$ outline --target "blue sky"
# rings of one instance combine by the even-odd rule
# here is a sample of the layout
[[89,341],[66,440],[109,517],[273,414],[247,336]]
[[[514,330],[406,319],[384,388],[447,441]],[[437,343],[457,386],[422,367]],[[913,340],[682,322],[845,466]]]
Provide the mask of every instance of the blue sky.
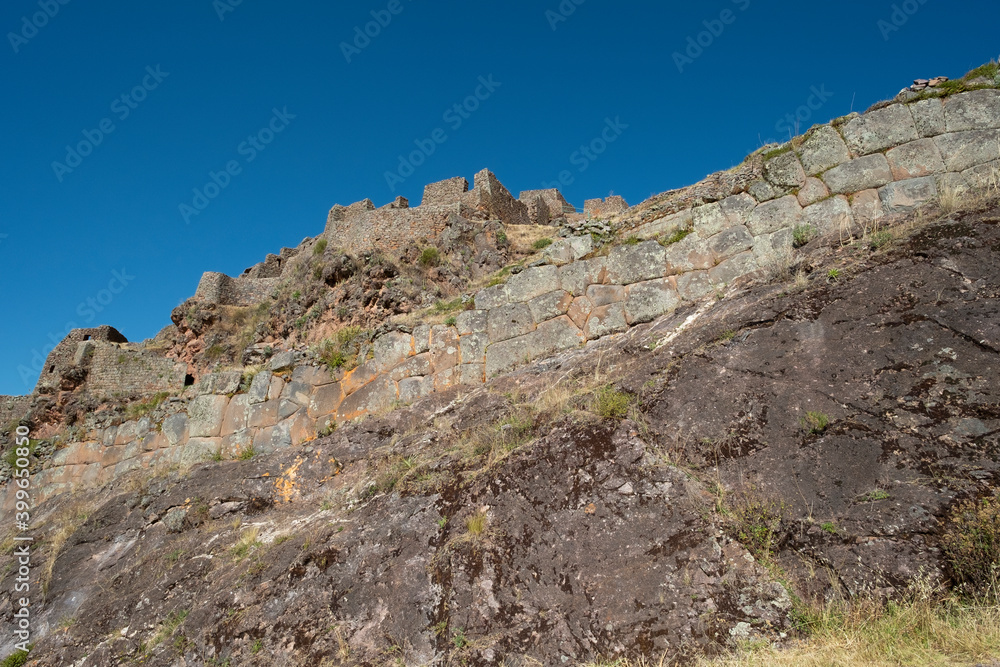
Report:
[[[579,0],[492,3],[377,0],[360,2],[197,0],[178,2],[92,3],[81,0],[6,0],[0,9],[3,149],[0,164],[0,265],[3,271],[0,394],[27,394],[35,384],[42,357],[70,326],[113,325],[133,341],[151,337],[169,322],[170,311],[193,293],[204,270],[236,274],[280,249],[322,232],[329,207],[370,197],[378,206],[401,194],[417,205],[425,183],[491,168],[515,195],[564,178],[563,194],[574,204],[613,192],[633,203],[733,165],[767,140],[786,139],[800,109],[800,130],[891,96],[916,77],[959,76],[1000,53],[996,35],[1000,7],[995,0],[809,3],[722,0],[694,3]],[[581,152],[611,123],[615,139],[599,154]]]

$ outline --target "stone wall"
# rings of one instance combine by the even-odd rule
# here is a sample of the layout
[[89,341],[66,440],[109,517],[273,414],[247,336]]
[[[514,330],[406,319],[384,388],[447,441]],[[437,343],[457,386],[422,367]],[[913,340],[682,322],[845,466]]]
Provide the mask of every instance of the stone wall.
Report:
[[124,348],[112,345],[96,343],[93,347],[88,366],[87,389],[90,394],[100,397],[150,395],[164,391],[173,393],[182,391],[185,385],[186,365],[182,363],[141,350]]
[[105,325],[94,328],[73,329],[48,355],[35,388],[35,393],[45,393],[59,389],[63,374],[72,367],[80,365],[83,359],[81,344],[88,341],[98,341],[110,343],[128,343],[126,337],[112,327]]
[[463,176],[454,178],[426,185],[424,191],[421,206],[441,206],[453,204],[459,202],[469,189],[468,182]]
[[586,200],[584,209],[585,217],[592,218],[607,217],[626,212],[629,208],[627,202],[621,196],[613,195],[603,199],[596,199]]
[[0,429],[4,429],[13,422],[18,421],[24,417],[29,411],[33,397],[31,394],[26,396],[0,396]]
[[195,298],[206,302],[220,305],[241,306],[251,306],[259,303],[271,295],[280,283],[280,277],[255,278],[244,275],[234,278],[215,272],[206,272],[201,279],[195,294]]
[[543,190],[522,191],[518,199],[526,205],[529,219],[532,224],[541,225],[559,225],[566,215],[576,212],[575,208],[568,203],[558,189],[545,189]]
[[525,204],[515,199],[507,189],[487,168],[474,175],[474,189],[462,197],[462,202],[479,213],[482,219],[499,220],[508,225],[520,225],[531,224]]

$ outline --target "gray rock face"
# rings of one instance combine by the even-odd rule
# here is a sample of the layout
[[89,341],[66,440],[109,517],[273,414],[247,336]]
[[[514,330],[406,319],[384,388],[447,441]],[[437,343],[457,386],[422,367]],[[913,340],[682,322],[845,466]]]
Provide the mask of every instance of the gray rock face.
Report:
[[196,393],[201,394],[232,394],[239,390],[242,379],[242,373],[239,371],[227,371],[223,372],[213,373],[207,375],[200,379],[196,387]]
[[475,333],[486,333],[488,325],[488,312],[484,310],[472,310],[461,312],[456,318],[456,327],[459,335],[463,336]]
[[920,101],[910,104],[910,110],[913,117],[917,132],[920,137],[933,137],[946,132],[946,124],[943,107],[942,100],[936,98]]
[[718,203],[722,212],[726,217],[730,225],[736,225],[745,224],[751,211],[756,207],[757,203],[749,193],[741,193],[726,198]]
[[573,298],[569,293],[562,290],[558,290],[537,297],[528,302],[529,309],[535,322],[542,322],[566,314],[572,302]]
[[290,351],[282,351],[274,355],[268,363],[268,369],[274,372],[291,369],[294,367],[296,360],[295,354]]
[[773,184],[780,187],[799,188],[805,181],[806,175],[800,160],[793,151],[789,151],[777,156],[765,163],[764,168],[765,177]]
[[624,307],[622,303],[616,303],[605,306],[596,307],[592,310],[585,327],[584,334],[588,340],[593,340],[607,335],[624,331],[628,328]]
[[972,130],[941,135],[934,139],[940,151],[944,161],[946,170],[950,172],[960,172],[975,166],[1000,158],[1000,130]]
[[1000,128],[1000,90],[990,89],[984,89],[967,92],[952,96],[944,101],[944,113],[947,132],[959,132],[973,130],[986,130]]
[[904,104],[894,104],[888,107],[867,113],[845,124],[842,129],[843,135],[849,149],[855,155],[864,156],[919,139],[909,107]]
[[381,372],[397,365],[413,354],[413,337],[409,334],[398,332],[389,332],[375,339],[374,346],[374,360],[376,368]]
[[807,175],[815,175],[848,161],[850,157],[847,146],[836,129],[830,126],[821,126],[809,134],[799,149],[799,157]]
[[562,289],[561,285],[558,268],[554,266],[542,266],[530,268],[511,277],[506,285],[508,297],[512,303],[519,303],[526,302],[539,296]]
[[821,178],[833,193],[842,194],[848,194],[867,189],[880,187],[892,181],[892,174],[885,156],[881,154],[873,154],[853,160],[831,169],[823,174]]
[[490,310],[506,304],[510,302],[508,297],[506,285],[496,285],[496,286],[485,288],[477,293],[475,297],[475,302],[476,308],[483,310]]
[[801,206],[805,207],[827,197],[830,193],[828,189],[820,179],[813,177],[808,177],[798,194],[798,199]]
[[647,241],[631,246],[620,246],[613,249],[607,259],[607,279],[610,283],[624,285],[664,276],[666,265],[666,250],[657,241]]
[[939,148],[933,139],[927,138],[896,147],[885,154],[895,181],[906,180],[945,172],[944,163]]
[[849,236],[854,226],[854,217],[847,198],[842,196],[835,196],[805,208],[802,214],[802,224],[812,226],[821,234],[835,233],[839,232],[845,237]]
[[162,424],[161,431],[171,445],[176,445],[188,438],[188,415],[185,413],[177,413],[166,418]]
[[628,289],[628,298],[625,304],[626,320],[630,326],[640,323],[649,322],[677,308],[681,302],[681,297],[666,278],[632,284]]
[[461,364],[479,364],[483,363],[489,341],[488,335],[484,333],[477,333],[464,336],[459,340]]
[[727,285],[739,278],[747,275],[755,271],[759,268],[755,255],[752,251],[747,251],[731,258],[721,263],[709,271],[709,279],[712,284],[719,285]]
[[255,375],[248,391],[247,390],[248,402],[251,404],[262,403],[268,399],[268,393],[273,375],[267,371],[261,371]]
[[753,246],[753,237],[745,226],[736,226],[728,229],[708,239],[708,246],[717,259],[721,261],[749,249]]
[[210,395],[202,395],[194,398],[189,405],[188,411],[189,423],[189,434],[191,438],[208,437],[215,437],[219,435],[224,415],[230,399],[226,396]]
[[521,303],[515,303],[495,308],[489,312],[488,321],[488,333],[491,341],[498,342],[523,335],[535,329],[535,321],[527,304]]
[[606,261],[604,257],[599,257],[588,260],[576,262],[560,268],[560,280],[562,288],[574,296],[581,296],[585,294],[588,287],[592,284],[602,284],[606,269]]
[[707,238],[717,234],[732,224],[723,211],[720,203],[716,202],[695,208],[693,211],[693,230],[702,238]]
[[749,216],[747,227],[754,236],[773,232],[784,227],[793,227],[800,222],[802,208],[795,196],[790,195],[777,200],[758,205]]
[[886,210],[891,213],[897,213],[908,212],[937,198],[938,194],[934,177],[927,176],[908,180],[895,182],[888,185],[879,190],[879,196]]

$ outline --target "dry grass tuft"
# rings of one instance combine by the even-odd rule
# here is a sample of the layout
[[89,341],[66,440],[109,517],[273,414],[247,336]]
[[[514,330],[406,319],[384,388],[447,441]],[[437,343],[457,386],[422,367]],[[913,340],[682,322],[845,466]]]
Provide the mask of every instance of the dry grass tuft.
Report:
[[507,225],[505,231],[512,250],[519,255],[530,255],[536,252],[535,244],[539,241],[546,238],[551,238],[556,229],[552,226],[532,225]]

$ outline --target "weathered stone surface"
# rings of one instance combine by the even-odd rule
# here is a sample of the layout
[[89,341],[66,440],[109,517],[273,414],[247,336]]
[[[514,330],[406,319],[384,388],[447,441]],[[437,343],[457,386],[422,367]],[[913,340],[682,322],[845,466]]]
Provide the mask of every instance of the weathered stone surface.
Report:
[[380,376],[367,385],[345,398],[340,405],[337,412],[339,421],[353,419],[367,414],[378,413],[388,410],[398,398],[398,391],[396,383],[386,376]]
[[286,383],[285,377],[274,373],[269,386],[267,398],[270,400],[280,398]]
[[594,308],[585,326],[584,333],[588,340],[593,340],[607,335],[624,331],[628,328],[623,304],[618,303]]
[[223,396],[206,394],[206,395],[197,396],[190,402],[188,410],[190,438],[195,438],[219,436],[224,415],[229,402],[229,397]]
[[532,339],[526,334],[521,336],[498,342],[491,343],[486,350],[485,373],[487,378],[492,378],[531,361],[531,347]]
[[828,125],[824,125],[809,133],[799,149],[798,153],[806,174],[811,176],[818,174],[850,160],[850,156],[847,146],[836,129]]
[[373,362],[367,362],[345,374],[341,382],[341,387],[344,394],[348,395],[353,393],[373,380],[379,375],[379,374]]
[[625,285],[664,276],[666,269],[666,250],[657,241],[646,241],[635,245],[618,246],[612,250],[607,259],[607,283]]
[[880,187],[892,181],[892,174],[885,156],[879,153],[855,159],[833,168],[823,174],[822,179],[832,192],[838,194],[848,194],[867,189]]
[[237,395],[232,398],[226,410],[220,431],[220,436],[226,436],[247,428],[248,424],[248,415],[249,399],[247,395]]
[[913,118],[907,105],[903,104],[894,104],[885,108],[869,112],[845,124],[842,128],[843,136],[850,151],[857,156],[869,155],[899,145],[917,140],[918,136]]
[[776,186],[764,179],[758,179],[750,184],[748,188],[749,194],[757,201],[761,203],[767,202],[773,200],[786,194],[786,188]]
[[936,137],[935,140],[943,158],[946,170],[952,172],[960,172],[979,164],[983,164],[1000,158],[1000,130],[974,130],[947,134]]
[[261,371],[255,375],[247,392],[248,401],[250,404],[261,403],[267,400],[272,377],[272,373],[268,371]]
[[259,428],[276,425],[279,420],[279,415],[280,399],[278,400],[271,400],[256,404],[250,405],[247,426],[250,428]]
[[274,355],[268,362],[268,369],[275,372],[292,369],[295,366],[296,358],[294,353],[290,351],[281,351]]
[[507,283],[507,294],[511,303],[524,303],[538,296],[561,289],[558,267],[548,265],[529,268],[511,277]]
[[287,399],[279,398],[278,401],[279,406],[278,409],[278,414],[279,420],[285,419],[302,410],[303,408],[293,401]]
[[443,325],[434,325],[431,330],[429,354],[434,371],[438,373],[459,364],[459,337],[455,328]]
[[801,206],[805,207],[815,203],[829,196],[830,192],[826,186],[820,179],[813,177],[808,177],[798,194],[798,200]]
[[720,203],[716,202],[702,206],[693,209],[693,230],[702,238],[708,238],[720,232],[731,225],[729,220],[723,211]]
[[485,381],[485,363],[477,364],[464,364],[458,367],[459,379],[460,384],[467,385],[482,385]]
[[933,139],[927,138],[897,147],[887,152],[886,157],[892,173],[893,179],[898,181],[921,177],[944,172],[944,163],[937,145]]
[[979,189],[988,189],[995,192],[1000,188],[1000,161],[994,161],[989,163],[978,165],[970,168],[962,172],[961,176],[967,187]]
[[214,437],[212,438],[191,438],[186,444],[181,447],[180,457],[178,462],[182,465],[191,465],[211,459],[221,449],[221,438]]
[[476,293],[475,302],[476,308],[483,310],[491,310],[507,304],[510,302],[508,297],[506,284],[503,284],[485,288]]
[[748,219],[750,213],[758,204],[749,193],[741,193],[726,198],[719,202],[720,208],[722,212],[726,217],[730,225],[734,225],[745,224]]
[[879,190],[879,196],[886,210],[890,213],[908,212],[937,198],[936,180],[930,176],[895,182],[884,187]]
[[308,441],[315,439],[317,434],[316,429],[316,422],[307,416],[303,410],[281,422],[278,426],[287,428],[290,436],[292,445],[296,446]]
[[918,135],[922,137],[933,137],[946,132],[946,123],[941,99],[934,98],[920,101],[910,104],[910,110],[914,120]]
[[620,285],[593,285],[587,289],[587,296],[592,306],[597,307],[605,306],[610,304],[623,302],[627,297],[627,292],[625,287]]
[[662,235],[668,235],[679,229],[689,228],[693,222],[693,213],[691,209],[687,209],[676,213],[668,215],[641,226],[634,231],[635,236],[641,239],[652,239]]
[[854,224],[854,219],[849,202],[845,196],[839,195],[822,201],[805,208],[802,213],[802,224],[812,226],[821,234],[840,233],[846,236],[850,234]]
[[865,228],[869,228],[879,223],[886,214],[877,190],[875,189],[868,189],[854,194],[851,201],[852,213],[857,224]]
[[[430,325],[419,325],[414,328],[413,336],[414,340],[414,354],[418,355],[427,352],[430,346]],[[478,293],[476,297],[478,299]]]
[[562,265],[576,261],[585,256],[593,251],[593,239],[588,235],[582,236],[574,236],[557,240],[544,250],[544,256],[557,265]]
[[765,234],[754,238],[754,243],[752,249],[755,258],[760,266],[777,266],[783,262],[792,248],[794,239],[794,230],[790,228],[785,228],[769,234]]
[[374,343],[374,364],[380,373],[401,363],[409,357],[415,354],[413,337],[409,334],[397,331],[387,333],[377,338]]
[[430,394],[434,391],[434,379],[431,375],[426,377],[416,377],[403,379],[399,383],[399,399],[402,403],[409,404],[421,398]]
[[570,318],[578,328],[583,329],[589,316],[593,309],[593,305],[587,296],[581,296],[574,299],[567,313]]
[[672,275],[681,274],[689,271],[709,268],[715,264],[715,256],[707,240],[703,239],[696,233],[692,233],[682,240],[672,244],[666,248],[666,266],[665,275]]
[[588,287],[592,284],[603,284],[606,273],[606,260],[603,256],[589,260],[579,261],[560,268],[560,281],[563,289],[569,292],[574,296],[581,296],[585,294]]
[[708,271],[693,271],[677,277],[677,290],[680,297],[686,300],[696,300],[713,291],[713,288],[709,278]]
[[317,388],[308,405],[308,415],[314,419],[323,416],[337,413],[344,396],[341,385],[338,383]]
[[959,132],[971,130],[984,130],[1000,128],[1000,90],[992,89],[982,89],[954,95],[944,100],[944,113],[947,132]]
[[324,366],[315,367],[313,366],[300,366],[295,368],[292,375],[292,383],[298,383],[302,385],[317,386],[326,384],[330,384],[336,381],[329,369]]
[[441,392],[460,383],[459,378],[459,367],[456,366],[437,373],[433,376],[434,382],[434,392]]
[[797,155],[793,151],[789,150],[773,158],[764,164],[764,173],[769,182],[779,187],[798,188],[805,182],[806,175]]
[[313,387],[307,384],[293,381],[285,385],[281,397],[295,402],[301,407],[305,407],[309,405],[311,398]]
[[573,298],[567,291],[559,290],[535,298],[528,302],[529,308],[535,321],[540,323],[566,313],[571,305]]
[[390,377],[396,381],[400,381],[405,378],[421,376],[432,375],[434,370],[430,352],[426,352],[409,359],[389,372]]
[[724,261],[709,271],[709,279],[712,284],[723,284],[727,285],[735,280],[752,272],[758,269],[758,265],[755,257],[753,251],[748,251]]
[[532,359],[544,358],[565,350],[573,348],[583,344],[585,340],[582,331],[566,316],[563,316],[544,322],[538,326],[537,330],[529,335],[530,339],[530,351]]
[[626,321],[630,326],[637,324],[651,321],[664,314],[672,311],[680,305],[681,301],[680,296],[669,280],[661,279],[637,283],[628,287],[628,298],[625,304]]
[[488,329],[489,337],[492,342],[498,342],[523,335],[535,329],[535,323],[528,305],[524,303],[517,303],[498,307],[490,310],[488,320]]
[[475,333],[460,337],[460,361],[463,365],[483,363],[485,357],[486,349],[489,343],[489,338],[487,334],[483,333]]
[[292,441],[289,424],[280,424],[278,425],[264,428],[256,431],[253,440],[253,446],[255,451],[264,454],[272,453],[281,449],[285,449],[292,446]]
[[232,394],[239,390],[242,379],[242,373],[239,371],[224,371],[226,372],[211,373],[201,378],[197,384],[195,391],[196,394]]
[[462,336],[475,333],[486,333],[488,325],[488,312],[484,310],[468,310],[460,313],[456,318],[456,328],[459,335]]
[[793,227],[800,222],[802,209],[795,196],[789,195],[780,199],[758,205],[749,216],[747,227],[753,236],[773,232],[784,227]]
[[716,260],[721,261],[753,247],[753,237],[743,225],[729,228],[707,240],[708,245]]

